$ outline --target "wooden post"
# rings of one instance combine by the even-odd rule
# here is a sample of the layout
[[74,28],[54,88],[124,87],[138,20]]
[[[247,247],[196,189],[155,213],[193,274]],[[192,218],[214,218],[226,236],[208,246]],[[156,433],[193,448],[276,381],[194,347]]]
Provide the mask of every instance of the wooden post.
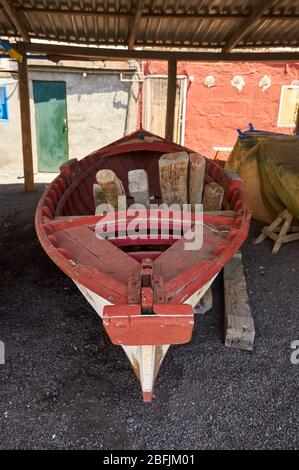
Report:
[[297,112],[295,126],[295,134],[299,133],[299,104],[297,107]]
[[136,61],[137,66],[136,71],[131,78],[130,90],[129,88],[128,99],[127,110],[124,135],[127,135],[137,130],[138,103],[140,91],[140,83],[139,81],[140,77],[139,73],[140,69],[139,63]]
[[175,113],[176,91],[176,85],[177,63],[175,60],[168,60],[168,75],[167,98],[166,120],[165,129],[165,138],[170,141],[173,141],[174,135],[174,121]]
[[18,43],[18,50],[23,56],[22,62],[18,62],[19,89],[21,121],[22,143],[23,159],[25,191],[34,191],[34,177],[33,168],[32,145],[31,132],[30,109],[29,84],[28,77],[28,71],[26,53],[26,47],[24,43]]

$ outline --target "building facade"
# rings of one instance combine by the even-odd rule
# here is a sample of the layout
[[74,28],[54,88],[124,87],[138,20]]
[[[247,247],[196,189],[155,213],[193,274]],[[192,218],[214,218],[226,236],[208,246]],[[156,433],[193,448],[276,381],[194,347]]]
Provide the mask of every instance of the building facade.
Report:
[[[218,148],[229,148],[233,146],[237,136],[236,128],[246,129],[249,123],[253,123],[255,128],[287,133],[292,133],[299,102],[299,64],[269,63],[189,63],[179,62],[177,72],[178,76],[186,78],[186,90],[185,97],[186,103],[180,107],[184,112],[183,116],[184,142],[186,146],[213,158]],[[144,73],[146,77],[167,76],[167,63],[150,61],[144,64]]]
[[[141,126],[153,132],[163,136],[164,132],[167,89],[167,64],[163,62],[128,62],[114,63],[108,62],[62,63],[54,64],[47,61],[30,60],[29,67],[31,120],[34,164],[34,172],[56,172],[61,163],[69,158],[80,158],[136,129]],[[265,63],[189,63],[179,62],[178,69],[175,140],[213,159],[217,151],[227,155],[236,140],[236,128],[246,129],[250,121],[255,128],[287,133],[292,133],[294,129],[295,114],[299,100],[299,64]],[[0,174],[11,174],[22,175],[22,151],[18,83],[15,63],[0,58]]]
[[[130,81],[121,81],[124,72],[129,78],[132,74],[128,65],[113,64],[114,68],[101,66],[96,68],[86,64],[76,64],[76,66],[56,66],[30,61],[29,70],[30,105],[34,168],[34,172],[55,172],[66,159],[75,157],[80,159],[89,153],[123,136],[126,130],[127,109],[130,86]],[[0,71],[0,103],[1,113],[6,119],[0,119],[0,174],[13,174],[22,175],[22,148],[18,80],[18,76],[15,70],[9,70],[8,65],[15,68],[15,64],[2,59]]]

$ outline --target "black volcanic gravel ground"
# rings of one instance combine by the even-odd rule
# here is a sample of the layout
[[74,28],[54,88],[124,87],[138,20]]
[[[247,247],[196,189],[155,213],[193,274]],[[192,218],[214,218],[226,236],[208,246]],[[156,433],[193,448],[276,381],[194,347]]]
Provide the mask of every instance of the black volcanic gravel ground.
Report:
[[253,353],[225,348],[223,344],[223,289],[220,275],[213,285],[214,303],[212,311],[198,318],[192,341],[189,345],[170,348],[157,379],[153,404],[143,404],[138,383],[122,349],[111,345],[106,337],[99,319],[72,282],[51,261],[38,243],[34,228],[34,212],[44,185],[38,185],[36,193],[24,194],[21,185],[0,185],[0,263],[1,269],[0,338],[6,345],[6,364],[0,366],[0,448],[69,449],[183,449],[298,448],[299,421],[298,410],[298,389],[299,367],[290,363],[291,341],[299,339],[298,322],[299,290],[299,241],[284,246],[276,257],[271,256],[271,242],[267,241],[255,248],[250,242],[259,232],[261,225],[254,221],[248,240],[243,247],[243,259],[246,269],[250,299],[256,327],[256,341]]

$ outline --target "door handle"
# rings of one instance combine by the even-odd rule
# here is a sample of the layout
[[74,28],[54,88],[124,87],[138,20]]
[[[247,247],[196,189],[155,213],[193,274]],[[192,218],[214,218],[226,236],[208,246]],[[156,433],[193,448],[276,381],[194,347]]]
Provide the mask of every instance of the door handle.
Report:
[[64,133],[68,131],[68,127],[67,120],[65,117],[64,122],[63,131]]

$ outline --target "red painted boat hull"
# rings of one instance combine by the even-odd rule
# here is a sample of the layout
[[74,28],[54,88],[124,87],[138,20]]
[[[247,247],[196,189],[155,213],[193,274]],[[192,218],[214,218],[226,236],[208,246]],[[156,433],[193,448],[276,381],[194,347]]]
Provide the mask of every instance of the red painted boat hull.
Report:
[[[206,160],[205,183],[215,181],[225,189],[224,204],[233,212],[227,216],[203,214],[203,248],[193,253],[184,250],[181,240],[166,240],[167,250],[159,252],[160,240],[137,240],[136,244],[126,240],[100,240],[95,237],[96,227],[102,216],[95,216],[92,187],[97,171],[106,168],[113,170],[122,181],[128,195],[127,174],[129,170],[144,168],[148,172],[150,183],[150,192],[158,203],[161,199],[159,182],[158,161],[162,154],[185,150],[190,150],[157,137],[155,142],[148,142],[147,138],[154,139],[153,135],[144,131],[139,131],[80,160],[71,160],[62,166],[59,175],[45,191],[38,205],[36,213],[36,229],[40,242],[49,256],[78,286],[103,319],[104,326],[112,342],[123,346],[142,385],[146,399],[152,391],[153,382],[169,344],[181,344],[191,340],[194,321],[193,305],[202,296],[206,287],[238,249],[247,237],[250,215],[242,183],[238,176],[228,174],[212,160]],[[126,214],[116,213],[118,218],[128,224],[130,218]],[[150,277],[150,286],[142,285],[145,274]],[[150,382],[145,369],[145,363],[152,374]],[[140,250],[134,253],[137,244]]]

